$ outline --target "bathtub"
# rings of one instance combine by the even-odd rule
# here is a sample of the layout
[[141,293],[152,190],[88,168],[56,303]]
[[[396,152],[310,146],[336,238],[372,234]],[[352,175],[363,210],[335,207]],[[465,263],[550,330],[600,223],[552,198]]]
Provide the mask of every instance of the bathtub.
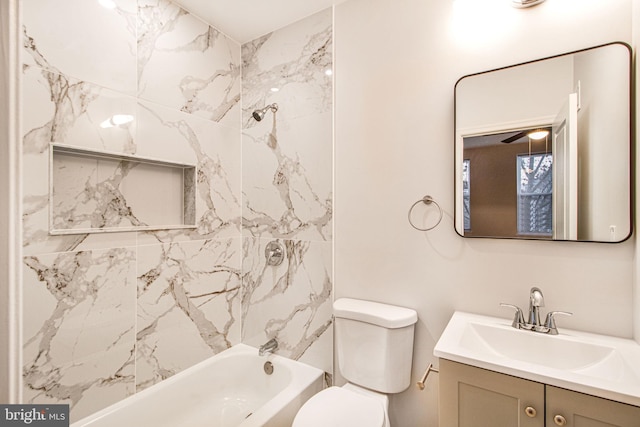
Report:
[[[304,402],[323,388],[324,374],[322,370],[276,355],[260,357],[257,349],[243,344],[239,344],[175,375],[168,379],[72,424],[71,427],[254,427],[262,426],[271,427],[290,426],[295,415]],[[273,364],[273,374],[267,375],[263,368],[267,360]]]

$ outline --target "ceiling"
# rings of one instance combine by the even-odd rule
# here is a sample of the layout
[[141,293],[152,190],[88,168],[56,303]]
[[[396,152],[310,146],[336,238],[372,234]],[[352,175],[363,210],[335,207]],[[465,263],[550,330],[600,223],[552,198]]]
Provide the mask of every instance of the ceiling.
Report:
[[244,43],[266,34],[336,4],[344,2],[346,0],[173,0],[174,2],[224,33],[239,43]]
[[[533,130],[544,129],[550,132],[552,131],[551,127],[547,127],[541,128],[538,127],[534,128],[514,131],[492,134],[468,137],[464,137],[464,149],[492,146],[498,146],[502,145],[504,140],[522,133],[520,138],[513,140],[509,144],[527,143],[531,141],[524,132],[529,132]],[[540,143],[550,142],[550,139],[542,139]],[[532,140],[534,144],[539,140]]]

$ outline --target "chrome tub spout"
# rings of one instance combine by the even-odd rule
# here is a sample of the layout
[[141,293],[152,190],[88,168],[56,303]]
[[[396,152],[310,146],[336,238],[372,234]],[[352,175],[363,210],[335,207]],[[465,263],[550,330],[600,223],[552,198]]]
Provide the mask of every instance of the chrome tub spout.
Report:
[[276,339],[272,338],[264,344],[259,347],[259,356],[263,356],[268,353],[273,353],[278,347],[278,343]]

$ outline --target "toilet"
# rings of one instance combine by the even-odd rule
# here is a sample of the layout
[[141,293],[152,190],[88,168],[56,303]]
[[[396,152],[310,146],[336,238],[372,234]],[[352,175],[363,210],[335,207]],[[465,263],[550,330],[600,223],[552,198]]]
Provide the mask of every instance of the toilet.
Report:
[[410,382],[415,324],[417,320],[417,312],[411,309],[375,302],[346,298],[335,300],[333,307],[335,319],[335,341],[339,370],[348,383],[341,387],[330,387],[316,394],[305,403],[298,412],[291,427],[390,427],[388,413],[388,394],[401,392],[408,388]]

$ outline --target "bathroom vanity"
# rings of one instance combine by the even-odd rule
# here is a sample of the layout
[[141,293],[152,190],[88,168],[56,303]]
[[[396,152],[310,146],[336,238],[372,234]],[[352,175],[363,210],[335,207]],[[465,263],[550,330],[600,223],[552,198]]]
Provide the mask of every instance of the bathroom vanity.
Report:
[[604,427],[608,426],[633,427],[640,426],[640,374],[637,362],[640,358],[640,345],[631,340],[560,329],[559,335],[553,336],[514,329],[510,320],[456,312],[437,344],[434,353],[440,360],[440,427],[511,427],[515,426],[538,427],[547,426]]
[[634,427],[640,425],[640,407],[634,406],[597,397],[468,365],[441,359],[440,364],[440,427],[478,427],[482,426],[505,427],[581,426],[598,427],[623,426]]

